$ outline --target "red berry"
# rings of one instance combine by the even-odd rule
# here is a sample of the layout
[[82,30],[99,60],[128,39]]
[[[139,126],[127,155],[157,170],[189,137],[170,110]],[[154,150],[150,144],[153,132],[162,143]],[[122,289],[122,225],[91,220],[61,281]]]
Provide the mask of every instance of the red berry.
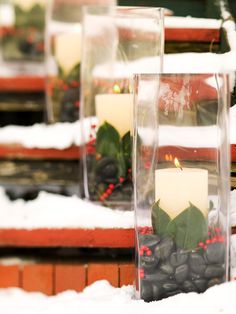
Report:
[[211,239],[212,243],[218,242],[217,241],[217,237],[214,237]]
[[104,197],[102,196],[100,196],[99,200],[102,201],[104,201]]
[[114,184],[109,184],[108,188],[109,187],[112,191],[115,187]]
[[144,168],[148,170],[149,168],[150,170],[151,164],[148,160],[148,162],[145,162],[144,167]]
[[120,183],[122,183],[126,180],[122,177],[120,177],[119,180]]
[[207,239],[205,243],[207,244],[211,244],[213,242],[209,239]]
[[70,82],[71,86],[73,87],[77,87],[79,85],[77,81],[75,80],[74,80]]
[[80,101],[76,101],[75,103],[75,107],[79,108],[80,106]]
[[147,256],[151,256],[152,255],[152,251],[150,250],[149,250],[146,252]]
[[108,188],[106,191],[106,193],[110,195],[111,193],[112,195],[112,190]]
[[221,228],[215,228],[215,232],[219,234],[221,233]]
[[144,273],[140,273],[140,277],[142,280],[145,276]]
[[103,196],[105,199],[108,198],[109,194],[108,196],[108,193],[105,192],[104,194],[103,192]]
[[199,242],[198,246],[200,247],[204,247],[205,246],[203,242]]
[[139,251],[139,255],[142,256],[143,256],[144,252],[141,248]]
[[95,129],[96,128],[96,124],[92,124],[91,127],[91,128]]
[[224,243],[225,242],[225,238],[223,236],[219,236],[218,239],[219,242]]
[[145,253],[148,249],[148,247],[146,246],[142,246],[141,248],[141,250],[142,248]]

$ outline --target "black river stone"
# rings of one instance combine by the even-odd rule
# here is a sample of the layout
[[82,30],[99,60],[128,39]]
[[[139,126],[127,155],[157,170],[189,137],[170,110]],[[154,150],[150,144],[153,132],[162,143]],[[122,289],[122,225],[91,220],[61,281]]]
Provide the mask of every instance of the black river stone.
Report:
[[141,280],[141,296],[146,301],[159,300],[183,292],[204,292],[207,288],[220,283],[224,280],[225,266],[224,268],[225,245],[222,243],[212,243],[207,246],[206,250],[198,249],[197,251],[187,252],[182,249],[176,249],[176,246],[172,238],[166,236],[162,238],[156,235],[151,234],[139,235],[140,246],[147,246],[153,254],[149,256],[144,252],[144,256],[140,256],[140,263],[145,272],[145,278]]
[[142,242],[140,243],[144,246],[146,246],[151,249],[154,249],[161,240],[159,236],[157,235],[149,234],[151,235],[146,235],[142,236],[141,240]]
[[207,278],[220,277],[224,275],[225,270],[223,266],[221,265],[208,265],[205,271],[205,275],[204,273],[205,278]]
[[187,292],[197,292],[197,288],[195,286],[191,281],[187,280],[185,281],[184,282],[182,286],[184,291]]
[[193,272],[189,272],[189,278],[191,278],[191,280],[196,280],[201,278],[201,275],[197,274]]
[[207,287],[206,288],[207,280],[203,279],[197,279],[193,281],[194,284],[197,288],[198,292],[203,292],[205,291]]
[[182,264],[186,263],[186,262],[188,258],[188,253],[184,252],[186,251],[181,250],[177,250],[177,252],[173,252],[170,257],[170,262],[172,266],[176,267],[181,265]]
[[185,281],[188,275],[188,273],[189,269],[187,264],[183,264],[183,265],[178,266],[175,271],[174,277],[175,277],[177,283],[181,283]]
[[173,274],[175,269],[174,268],[171,264],[167,262],[168,263],[162,263],[159,267],[161,271],[169,275],[172,275]]
[[207,285],[208,288],[213,287],[211,286],[217,285],[222,283],[222,279],[220,278],[213,278],[210,280],[209,281]]
[[174,243],[172,239],[168,237],[166,237],[155,247],[154,252],[155,255],[157,259],[159,259],[163,261],[167,259],[173,250],[174,246]]
[[207,262],[215,264],[223,263],[224,262],[225,254],[225,245],[222,243],[213,243],[209,245],[208,246],[206,250],[205,255]]
[[153,283],[152,285],[153,297],[154,300],[159,300],[161,296],[163,289],[162,290],[162,285],[161,285],[157,283]]
[[148,256],[144,255],[146,256],[142,256],[141,261],[141,266],[147,270],[153,270],[157,264],[158,262],[155,257],[156,256],[150,255],[152,256]]
[[206,263],[203,257],[203,256],[196,252],[192,252],[189,257],[189,265],[192,271],[196,273],[196,274],[203,275],[206,269]]
[[156,271],[155,272],[151,274],[147,274],[145,275],[145,279],[148,281],[160,283],[158,282],[165,282],[168,278],[169,276],[161,271],[158,270]]
[[168,281],[164,283],[162,287],[163,287],[163,289],[167,292],[173,291],[179,288],[177,284],[173,281]]
[[153,300],[153,290],[152,285],[151,285],[145,281],[142,281],[141,288],[141,297],[144,301],[149,302]]

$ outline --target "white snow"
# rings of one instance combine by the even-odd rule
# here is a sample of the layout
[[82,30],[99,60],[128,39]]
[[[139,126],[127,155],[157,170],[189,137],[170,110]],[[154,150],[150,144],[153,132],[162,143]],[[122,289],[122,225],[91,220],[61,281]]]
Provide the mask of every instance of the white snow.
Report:
[[231,278],[236,278],[236,234],[231,236],[231,245],[230,258],[231,266],[230,264],[231,268]]
[[[81,135],[81,123],[82,122],[78,121],[73,123],[56,123],[51,125],[41,124],[35,124],[32,126],[26,126],[28,127],[11,125],[0,128],[0,144],[17,144],[21,145],[26,148],[41,148],[48,149],[46,148],[64,149],[69,147],[72,145],[76,145],[80,146],[83,142]],[[93,124],[97,122],[97,120],[94,116],[90,118],[86,118],[83,120],[85,133],[84,136],[85,143],[89,140],[90,124]]]
[[[219,141],[218,137],[219,133],[219,128],[216,126],[201,126],[197,127],[181,126],[175,126],[161,125],[158,130],[158,146],[177,146],[197,148],[214,148],[219,146]],[[156,134],[155,129],[145,128],[139,128],[139,135],[143,142],[147,145],[151,145],[155,142]],[[230,108],[230,144],[236,144],[236,105]]]
[[[231,192],[231,197],[230,202],[231,200],[230,209],[230,218],[231,226],[236,226],[236,189],[232,191]],[[236,248],[235,249],[236,251]]]
[[[164,24],[165,28],[172,28],[200,29],[220,29],[222,23],[222,19],[215,19],[197,18],[189,16],[185,17],[175,16],[164,16]],[[137,10],[137,15],[140,18],[133,19],[132,23],[123,15],[117,17],[116,22],[117,26],[124,28],[142,29],[142,31],[154,31],[158,29],[158,20],[157,22],[158,15],[153,11],[149,7],[148,11],[144,12],[144,16],[141,18],[139,15],[142,10]],[[91,28],[92,34],[98,34],[98,29],[101,29],[102,26],[98,24],[99,27],[95,27]],[[114,21],[106,19],[107,22],[106,27],[113,26]],[[100,18],[100,22],[98,17],[97,20],[101,23],[102,18],[104,22],[104,17],[101,17]],[[110,26],[108,23],[109,20]],[[94,23],[94,16],[93,21]]]
[[173,16],[167,16],[169,17],[164,17],[164,23],[166,28],[189,28],[198,29],[198,28],[202,29],[206,28],[207,29],[218,29],[220,28],[222,24],[222,20],[216,19],[196,18],[189,16],[185,17]]
[[114,288],[106,280],[101,280],[84,289],[83,293],[78,293],[74,291],[67,291],[54,296],[48,297],[40,293],[28,293],[18,288],[0,289],[0,295],[1,313],[8,314],[77,314],[90,314],[94,313],[101,314],[118,314],[122,313],[127,314],[141,314],[145,313],[154,314],[158,313],[163,314],[168,314],[172,313],[179,314],[198,314],[202,313],[213,314],[235,314],[235,306],[236,282],[231,282],[209,288],[205,293],[199,294],[195,293],[181,294],[159,301],[147,303],[141,300],[134,300],[134,290],[132,286],[124,286],[120,288]]
[[132,211],[116,210],[94,204],[94,203],[81,199],[76,196],[67,197],[60,195],[53,194],[45,192],[40,192],[38,197],[34,200],[27,202],[21,199],[14,201],[10,201],[5,194],[4,189],[0,187],[0,228],[30,229],[41,228],[82,228],[86,229],[103,228],[133,228],[134,222],[134,215]]
[[[40,148],[45,149],[50,148],[61,149],[65,149],[73,145],[77,145],[79,146],[85,142],[89,142],[90,125],[97,124],[97,117],[84,118],[84,130],[85,132],[84,139],[81,138],[81,122],[79,121],[72,123],[56,123],[52,125],[38,124],[29,127],[17,126],[12,125],[0,128],[0,144],[19,144],[26,148]],[[204,137],[194,137],[200,141],[194,143],[195,147],[207,147],[209,142],[212,146],[211,136],[214,130],[208,127],[202,127],[200,131],[204,133]],[[230,144],[236,144],[236,105],[230,108],[230,128],[231,126],[230,135]],[[187,144],[189,141],[192,142],[192,136],[190,140],[188,135],[185,131],[189,132],[191,128],[178,127],[175,131],[181,133],[179,137]],[[169,133],[167,131],[166,136],[168,140]],[[195,132],[196,128],[191,131]],[[168,131],[172,133],[172,129]]]
[[[4,189],[0,187],[0,228],[6,229],[10,228],[21,229],[54,228],[82,228],[86,229],[103,228],[134,228],[134,212],[108,208],[79,198],[75,196],[68,197],[44,192],[40,192],[38,197],[34,200],[30,201],[25,201],[21,199],[10,201],[6,195]],[[231,205],[230,209],[231,221],[231,225],[236,225],[236,190],[231,191]],[[147,225],[147,220],[143,223]]]

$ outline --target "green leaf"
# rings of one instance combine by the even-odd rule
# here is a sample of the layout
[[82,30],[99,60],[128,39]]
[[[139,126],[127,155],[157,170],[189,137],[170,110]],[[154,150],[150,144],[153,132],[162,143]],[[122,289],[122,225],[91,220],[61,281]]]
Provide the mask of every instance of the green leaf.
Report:
[[79,81],[80,79],[80,63],[76,64],[78,65],[75,65],[68,75],[67,80],[69,81],[74,80]]
[[159,199],[157,202],[153,204],[152,209],[152,223],[153,229],[155,234],[157,234],[161,236],[166,234],[168,225],[170,222],[170,217],[164,210],[163,211],[159,205],[160,201]]
[[128,132],[122,137],[121,142],[122,150],[127,167],[128,168],[132,167],[131,166],[131,155],[132,151],[131,138],[130,132]]
[[96,146],[96,151],[103,156],[109,156],[116,157],[117,159],[118,154],[120,151],[120,136],[116,129],[111,125],[109,123],[105,122],[102,126],[100,126],[97,133]]
[[125,159],[123,154],[121,150],[117,155],[117,159],[118,163],[117,162],[118,168],[118,177],[125,177],[126,175],[127,168],[126,165]]
[[207,231],[208,231],[206,219],[202,213],[197,207],[190,203],[190,206],[181,213],[170,222],[167,228],[168,234],[172,236],[175,240],[176,244],[179,248],[188,249],[195,249],[200,241],[204,241],[207,237]]

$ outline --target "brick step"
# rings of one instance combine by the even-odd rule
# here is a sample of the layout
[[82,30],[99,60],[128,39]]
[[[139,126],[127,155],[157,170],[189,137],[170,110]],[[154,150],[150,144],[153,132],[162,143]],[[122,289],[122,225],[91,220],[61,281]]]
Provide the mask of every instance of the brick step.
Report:
[[131,260],[130,262],[122,262],[118,263],[104,262],[74,263],[41,263],[31,264],[9,265],[0,265],[0,288],[17,287],[22,288],[27,291],[31,292],[35,291],[44,293],[48,295],[53,295],[66,290],[74,290],[80,292],[87,286],[98,280],[107,280],[115,287],[120,287],[124,285],[133,284],[134,278],[134,265]]
[[[135,243],[135,234],[134,229],[63,229],[45,229],[34,229],[30,230],[20,229],[0,229],[0,247],[38,247],[42,248],[53,247],[100,248],[133,248]],[[232,227],[232,233],[236,235],[236,227]]]
[[20,229],[0,229],[0,247],[81,247],[104,248],[130,248],[134,247],[134,229],[71,229],[45,229],[34,229],[30,230]]

